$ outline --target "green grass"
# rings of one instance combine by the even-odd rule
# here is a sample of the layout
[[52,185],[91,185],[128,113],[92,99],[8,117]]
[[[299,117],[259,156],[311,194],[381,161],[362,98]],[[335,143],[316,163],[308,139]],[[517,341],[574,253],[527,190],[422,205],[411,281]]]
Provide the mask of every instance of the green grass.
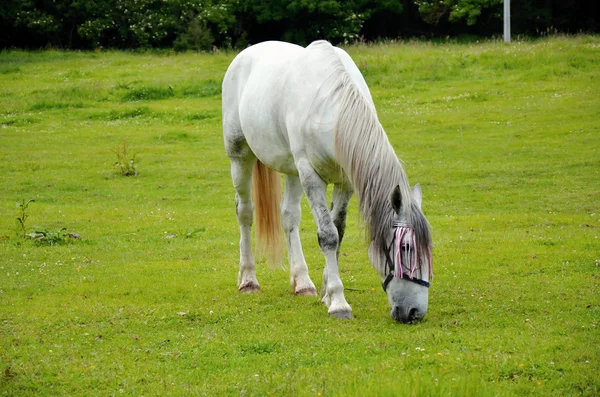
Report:
[[[401,43],[348,47],[370,86],[382,122],[411,180],[424,186],[424,210],[433,228],[435,273],[428,316],[421,324],[407,326],[393,322],[377,276],[369,265],[354,198],[351,205],[341,264],[342,277],[356,318],[351,321],[333,321],[317,299],[291,296],[287,271],[262,265],[257,272],[263,291],[250,297],[236,292],[238,237],[229,165],[222,146],[219,83],[234,53],[207,55],[4,51],[0,58],[0,395],[351,395],[593,396],[600,394],[600,292],[600,207],[600,37],[581,36],[512,43],[488,42],[465,44]],[[25,241],[18,234],[16,204],[30,199],[28,226],[78,233],[83,239],[52,246]],[[313,279],[319,288],[324,262],[317,245],[313,220],[304,200],[302,239]],[[111,150],[126,141],[140,173],[137,177],[120,177]]]

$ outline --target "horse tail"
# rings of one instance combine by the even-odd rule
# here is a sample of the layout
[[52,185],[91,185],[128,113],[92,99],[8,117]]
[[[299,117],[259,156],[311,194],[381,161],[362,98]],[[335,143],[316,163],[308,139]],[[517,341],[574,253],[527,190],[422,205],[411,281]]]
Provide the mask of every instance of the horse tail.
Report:
[[257,243],[256,247],[257,251],[260,256],[264,255],[271,264],[278,265],[283,264],[283,237],[281,223],[280,204],[282,196],[281,187],[281,180],[279,174],[266,166],[258,160],[254,166],[253,177],[253,200],[255,204],[255,216],[257,228]]

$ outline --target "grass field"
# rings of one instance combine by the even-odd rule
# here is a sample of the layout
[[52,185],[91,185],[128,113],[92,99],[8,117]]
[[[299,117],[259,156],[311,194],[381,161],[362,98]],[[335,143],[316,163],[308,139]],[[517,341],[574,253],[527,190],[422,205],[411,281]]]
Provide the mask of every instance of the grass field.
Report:
[[[430,292],[429,313],[422,323],[408,326],[393,322],[375,271],[369,265],[355,198],[351,205],[341,259],[342,278],[356,319],[347,321],[332,320],[317,299],[292,296],[286,270],[259,265],[260,294],[242,295],[237,292],[238,231],[228,162],[223,149],[220,122],[220,81],[235,53],[197,54],[99,52],[1,52],[0,62],[0,395],[17,396],[105,395],[468,396],[596,396],[600,394],[600,36],[578,36],[512,43],[488,42],[465,44],[400,43],[347,47],[371,88],[381,121],[413,184],[420,182],[424,192],[424,211],[433,229],[435,275]],[[314,223],[304,200],[302,238],[313,281],[320,287],[324,260],[318,248]],[[62,227],[82,238],[55,245],[27,240],[18,221],[22,201],[34,200],[26,210],[25,233],[41,229],[56,237]],[[127,142],[140,175],[121,177],[113,150]]]

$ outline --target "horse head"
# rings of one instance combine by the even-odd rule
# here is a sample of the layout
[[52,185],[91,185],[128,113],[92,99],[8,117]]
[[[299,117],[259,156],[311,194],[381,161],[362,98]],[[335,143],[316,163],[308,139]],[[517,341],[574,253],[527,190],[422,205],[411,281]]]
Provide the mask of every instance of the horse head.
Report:
[[420,186],[416,185],[412,191],[412,201],[409,206],[402,206],[402,197],[398,186],[394,189],[390,199],[393,212],[393,221],[384,236],[379,237],[384,241],[379,243],[372,241],[369,250],[369,257],[374,267],[379,270],[382,280],[382,285],[392,309],[391,316],[397,321],[404,323],[413,323],[423,319],[428,309],[428,301],[429,281],[432,276],[432,257],[431,238],[428,224],[421,210],[422,194]]

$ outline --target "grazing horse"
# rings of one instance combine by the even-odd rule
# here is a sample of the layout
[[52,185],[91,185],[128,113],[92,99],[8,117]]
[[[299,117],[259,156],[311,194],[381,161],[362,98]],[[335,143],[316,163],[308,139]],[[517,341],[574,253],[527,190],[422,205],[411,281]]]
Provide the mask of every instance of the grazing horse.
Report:
[[[360,71],[347,53],[325,41],[316,41],[305,48],[287,43],[270,41],[249,47],[235,57],[225,75],[222,88],[223,133],[226,152],[230,160],[232,178],[236,193],[236,213],[241,235],[238,286],[241,292],[259,291],[251,245],[251,230],[255,204],[259,244],[273,252],[282,239],[280,221],[285,232],[289,259],[291,286],[297,295],[316,295],[316,288],[309,276],[300,241],[301,196],[305,192],[317,226],[318,243],[325,258],[321,295],[331,317],[352,318],[351,306],[346,301],[338,267],[340,247],[344,234],[348,203],[353,193],[357,194],[361,215],[366,225],[370,262],[381,277],[383,287],[392,308],[391,315],[397,321],[408,323],[421,320],[427,312],[429,280],[432,276],[432,256],[429,226],[421,210],[422,194],[419,184],[411,189],[406,175],[379,121],[370,92]],[[331,208],[327,207],[326,186],[334,184]],[[285,187],[280,209],[281,181],[278,173],[285,174]]]

